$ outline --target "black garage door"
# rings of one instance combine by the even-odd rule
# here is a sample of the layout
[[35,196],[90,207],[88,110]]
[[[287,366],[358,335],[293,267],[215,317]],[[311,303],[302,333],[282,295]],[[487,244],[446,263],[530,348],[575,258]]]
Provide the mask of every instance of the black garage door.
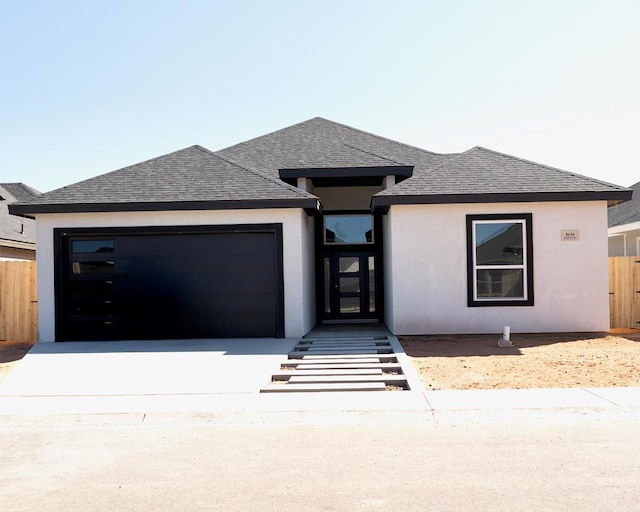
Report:
[[256,226],[163,228],[116,230],[57,230],[57,253],[59,257],[57,288],[57,340],[159,339],[283,336],[284,324],[282,278],[281,225]]

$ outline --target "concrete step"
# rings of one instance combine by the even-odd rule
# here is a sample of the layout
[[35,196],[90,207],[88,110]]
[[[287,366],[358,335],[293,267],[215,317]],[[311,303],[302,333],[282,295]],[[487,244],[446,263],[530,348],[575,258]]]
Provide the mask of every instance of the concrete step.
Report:
[[405,375],[355,375],[327,376],[319,375],[317,376],[291,376],[288,381],[291,384],[314,383],[363,382],[383,382],[388,385],[398,385],[407,384]]
[[385,344],[389,344],[389,340],[357,340],[353,341],[345,340],[318,341],[311,341],[301,340],[298,345],[328,346],[339,345],[368,345]]
[[298,369],[287,371],[283,371],[277,372],[272,375],[272,380],[288,380],[293,376],[350,376],[367,375],[371,376],[376,375],[382,375],[382,369],[378,368],[364,369],[336,369],[332,368],[315,370],[310,370],[306,369]]
[[312,384],[276,384],[262,388],[259,393],[275,393],[298,392],[321,392],[330,391],[334,392],[347,391],[385,391],[385,384],[382,382],[368,382],[366,383],[334,383]]
[[368,349],[369,350],[375,350],[381,348],[391,348],[390,344],[362,344],[354,345],[344,344],[322,345],[311,344],[307,345],[302,345],[298,344],[293,349],[297,351],[308,350],[362,350]]
[[342,359],[340,358],[318,359],[294,359],[288,360],[282,363],[282,366],[300,366],[312,364],[317,364],[321,362],[340,364],[341,363],[352,363],[355,361],[365,363],[380,363],[379,358],[357,358],[359,359],[347,358]]
[[402,366],[398,363],[371,363],[349,362],[344,363],[331,363],[303,365],[294,366],[299,369],[312,370],[346,369],[368,369],[379,368],[383,370],[387,370],[400,371]]
[[358,336],[352,337],[344,336],[342,337],[324,337],[304,338],[300,339],[300,342],[311,342],[315,341],[322,342],[349,341],[373,341],[386,340],[389,338],[386,336]]
[[376,350],[367,349],[363,350],[358,349],[354,350],[330,350],[332,349],[313,351],[293,351],[288,354],[290,358],[295,357],[302,357],[311,355],[324,356],[332,355],[345,356],[352,354],[360,356],[367,356],[374,357],[381,353],[391,353],[394,351],[390,348],[381,348]]
[[289,359],[281,363],[280,366],[287,367],[292,366],[298,368],[309,368],[312,366],[321,366],[337,368],[352,368],[356,365],[362,368],[383,368],[387,365],[401,365],[393,358],[394,360],[383,361],[379,359]]
[[344,359],[356,359],[361,360],[369,358],[373,358],[377,360],[382,359],[388,359],[392,358],[395,359],[395,354],[363,354],[365,355],[357,354],[311,354],[307,353],[302,355],[302,360],[310,360],[325,359],[329,360]]
[[340,346],[332,347],[315,347],[312,346],[308,347],[295,347],[293,351],[300,352],[305,351],[311,353],[309,354],[323,353],[327,352],[340,354],[341,353],[352,353],[356,354],[369,352],[370,353],[374,353],[381,350],[388,351],[392,350],[390,346],[377,346],[355,347],[344,347]]
[[331,363],[327,364],[313,364],[302,366],[295,366],[299,370],[303,368],[306,370],[329,370],[333,369],[340,370],[340,369],[365,370],[373,368],[379,368],[382,370],[391,370],[396,371],[401,369],[400,363],[354,363],[334,364]]

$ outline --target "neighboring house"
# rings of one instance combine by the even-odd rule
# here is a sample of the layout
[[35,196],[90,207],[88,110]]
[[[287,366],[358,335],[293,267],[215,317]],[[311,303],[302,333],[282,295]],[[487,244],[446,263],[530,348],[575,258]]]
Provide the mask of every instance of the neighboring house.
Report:
[[633,192],[633,197],[631,201],[616,205],[610,207],[608,211],[608,238],[609,256],[640,256],[640,181],[630,187]]
[[17,201],[28,200],[38,196],[39,192],[21,183],[0,183],[0,260],[6,259],[17,260],[35,260],[36,241],[35,220],[9,214],[8,205]]
[[628,189],[478,147],[458,154],[437,154],[316,117],[308,121],[214,152],[197,145],[56,190],[11,206],[12,213],[36,217],[38,224],[39,325],[41,341],[161,338],[277,336],[300,337],[317,323],[381,321],[395,334],[468,333],[500,333],[506,324],[515,332],[570,331],[605,331],[609,328],[607,254],[607,207],[630,199]]

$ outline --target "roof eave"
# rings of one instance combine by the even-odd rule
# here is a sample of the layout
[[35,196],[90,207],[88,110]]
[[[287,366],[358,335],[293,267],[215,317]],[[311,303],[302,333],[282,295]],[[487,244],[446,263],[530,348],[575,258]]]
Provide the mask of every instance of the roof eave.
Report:
[[36,247],[36,244],[31,242],[16,241],[8,239],[0,239],[0,246],[20,249],[31,250],[35,251]]
[[297,199],[233,200],[205,201],[187,201],[112,203],[31,204],[15,204],[9,205],[10,213],[19,216],[33,216],[39,214],[66,213],[93,213],[116,212],[167,211],[202,210],[262,209],[285,208],[295,208],[304,209],[308,214],[313,215],[321,212],[320,200],[314,198],[301,198]]
[[609,206],[631,200],[632,190],[620,190],[618,191],[610,191],[552,192],[508,193],[470,194],[444,194],[422,195],[392,195],[374,196],[372,200],[372,209],[374,213],[386,214],[392,205],[426,204],[458,204],[481,203],[528,202],[580,201],[589,201],[606,200]]
[[279,169],[279,175],[282,180],[289,180],[299,178],[323,178],[368,177],[374,177],[395,176],[405,178],[410,178],[413,174],[414,166],[396,165],[390,165],[388,166],[364,167],[324,167],[302,168],[285,168]]

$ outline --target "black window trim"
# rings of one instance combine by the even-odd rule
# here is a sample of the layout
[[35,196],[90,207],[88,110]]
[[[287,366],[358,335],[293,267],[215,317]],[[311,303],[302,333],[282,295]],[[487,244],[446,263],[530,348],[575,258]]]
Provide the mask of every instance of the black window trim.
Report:
[[[468,307],[493,307],[516,306],[534,306],[534,288],[533,237],[533,230],[532,213],[506,213],[504,214],[470,214],[466,216],[467,244],[467,303]],[[525,274],[527,294],[526,298],[522,299],[489,300],[477,299],[474,296],[475,271],[474,260],[473,225],[475,221],[482,221],[485,220],[491,221],[498,220],[512,220],[523,221],[525,226],[526,246]]]

